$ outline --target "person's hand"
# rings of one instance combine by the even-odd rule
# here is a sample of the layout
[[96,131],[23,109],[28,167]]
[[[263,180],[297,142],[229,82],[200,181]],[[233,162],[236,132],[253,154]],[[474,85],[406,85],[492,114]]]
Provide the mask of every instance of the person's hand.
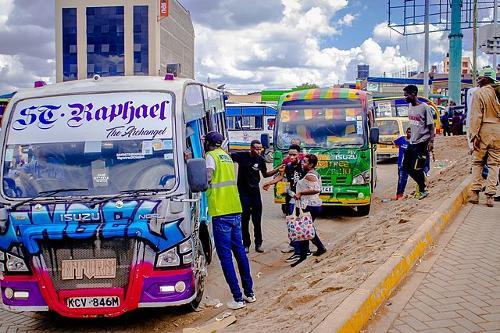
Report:
[[480,140],[477,136],[475,137],[474,137],[472,141],[473,149],[475,150],[479,150],[480,146]]
[[281,174],[282,173],[285,171],[285,164],[281,164],[278,168],[278,170]]
[[295,193],[294,197],[296,200],[300,200],[300,199],[302,195],[301,193]]
[[263,186],[263,190],[268,191],[270,187],[270,184],[264,184]]
[[433,151],[434,147],[434,142],[432,141],[431,140],[428,144],[428,151],[431,152]]

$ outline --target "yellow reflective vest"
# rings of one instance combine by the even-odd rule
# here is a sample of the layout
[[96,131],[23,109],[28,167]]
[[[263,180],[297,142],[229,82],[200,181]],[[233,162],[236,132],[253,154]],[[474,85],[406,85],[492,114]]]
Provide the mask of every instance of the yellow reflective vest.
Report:
[[208,211],[210,216],[214,217],[232,214],[241,213],[242,209],[236,182],[235,168],[231,158],[225,151],[220,148],[206,153],[214,159],[216,168],[212,176],[212,181],[206,193],[208,201]]

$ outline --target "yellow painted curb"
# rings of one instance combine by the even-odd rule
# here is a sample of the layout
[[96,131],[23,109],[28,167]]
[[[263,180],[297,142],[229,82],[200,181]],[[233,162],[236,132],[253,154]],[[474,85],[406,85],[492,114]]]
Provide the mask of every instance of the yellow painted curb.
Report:
[[315,333],[338,332],[344,333],[351,332],[358,332],[367,324],[371,317],[383,302],[388,299],[391,294],[429,247],[459,211],[468,198],[471,180],[467,178],[461,184],[441,205],[393,255],[381,266],[355,291],[347,298],[315,328],[311,331]]

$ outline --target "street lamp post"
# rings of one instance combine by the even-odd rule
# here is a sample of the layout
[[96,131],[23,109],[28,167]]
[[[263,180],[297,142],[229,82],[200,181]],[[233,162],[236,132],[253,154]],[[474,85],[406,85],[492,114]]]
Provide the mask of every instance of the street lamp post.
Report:
[[450,43],[450,64],[448,88],[450,101],[453,101],[459,105],[461,104],[461,71],[462,49],[462,43],[463,35],[461,31],[461,18],[462,0],[451,0],[452,13],[451,16],[452,20],[451,27],[451,31],[449,35]]

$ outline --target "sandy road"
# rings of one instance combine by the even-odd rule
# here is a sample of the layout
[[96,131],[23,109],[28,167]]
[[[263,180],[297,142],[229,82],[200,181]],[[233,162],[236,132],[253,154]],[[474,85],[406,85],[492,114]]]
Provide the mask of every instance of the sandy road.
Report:
[[[231,298],[228,288],[223,278],[218,260],[215,256],[213,263],[209,267],[209,276],[205,293],[204,304],[199,312],[191,313],[179,308],[155,309],[139,310],[116,319],[78,320],[63,319],[53,314],[12,314],[0,309],[0,316],[3,320],[1,328],[15,328],[19,331],[32,330],[56,331],[99,332],[119,331],[130,332],[155,331],[168,332],[181,331],[183,327],[191,327],[205,323],[221,312],[227,310],[224,306],[216,308],[212,305],[219,302],[224,303]],[[284,261],[287,255],[281,253],[280,249],[286,247],[287,239],[284,219],[278,205],[274,203],[271,191],[263,193],[263,212],[264,246],[266,251],[263,255],[251,251],[250,257],[257,296],[264,289],[272,285],[273,280],[291,268]],[[352,234],[366,217],[356,217],[352,209],[328,209],[325,214],[318,222],[320,235],[325,244],[329,249],[334,248],[337,241],[346,235]],[[392,161],[379,163],[378,170],[378,183],[375,195],[375,203],[372,209],[372,213],[377,211],[381,206],[380,198],[392,196],[397,182],[396,165]]]

